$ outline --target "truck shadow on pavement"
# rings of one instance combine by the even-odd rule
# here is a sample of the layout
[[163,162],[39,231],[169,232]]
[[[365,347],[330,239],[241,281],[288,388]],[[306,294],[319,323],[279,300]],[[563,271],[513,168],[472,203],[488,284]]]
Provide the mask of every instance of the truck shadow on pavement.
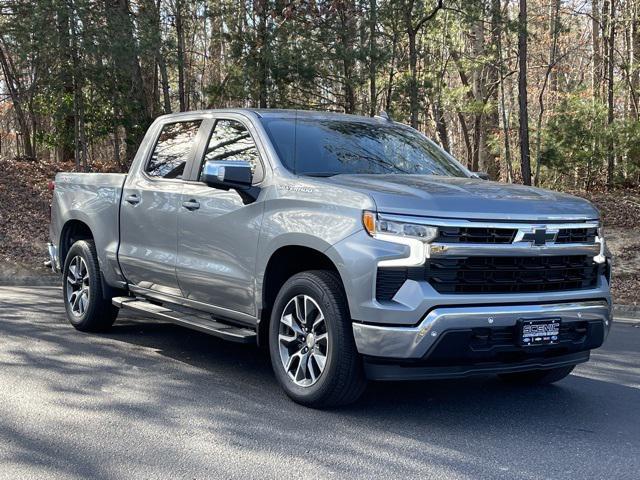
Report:
[[[123,315],[110,332],[98,335],[76,332],[65,321],[61,302],[44,297],[28,302],[0,300],[0,364],[3,382],[6,375],[18,375],[58,409],[81,411],[89,417],[106,415],[115,428],[131,429],[127,439],[128,446],[146,442],[134,432],[138,429],[154,432],[166,441],[157,443],[159,466],[171,461],[176,445],[171,439],[185,435],[197,437],[216,447],[257,454],[255,462],[267,455],[285,456],[284,460],[321,475],[375,477],[383,471],[412,477],[428,463],[438,473],[476,476],[482,466],[485,476],[554,476],[573,468],[562,459],[594,455],[602,460],[590,474],[610,474],[638,463],[640,420],[636,410],[640,400],[638,380],[640,353],[625,331],[616,333],[623,344],[614,350],[595,354],[594,362],[578,368],[576,374],[554,386],[538,388],[513,388],[489,376],[452,381],[371,384],[358,404],[339,409],[318,412],[292,403],[279,389],[271,370],[268,354],[263,349],[230,343],[173,325]],[[63,472],[73,467],[75,475],[109,478],[101,463],[84,464],[73,441],[57,441],[56,446],[11,424],[11,413],[1,412],[0,437],[10,434],[18,461],[36,461]],[[192,460],[195,471],[208,461],[194,452]],[[535,457],[548,459],[541,473]],[[56,423],[56,411],[42,421]],[[117,438],[109,448],[117,455]],[[626,457],[626,465],[619,464],[620,456]]]

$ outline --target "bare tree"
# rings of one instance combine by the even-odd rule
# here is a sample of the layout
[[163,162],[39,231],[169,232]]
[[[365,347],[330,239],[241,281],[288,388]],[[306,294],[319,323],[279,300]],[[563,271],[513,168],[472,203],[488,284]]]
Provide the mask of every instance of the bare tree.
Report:
[[[607,108],[608,110],[607,123],[610,128],[614,122],[614,77],[615,33],[616,28],[615,19],[616,6],[615,5],[615,0],[610,0],[609,4],[608,21],[609,29],[607,43]],[[613,132],[609,131],[609,135],[607,157],[607,188],[612,189],[613,185],[615,162],[615,156]]]
[[420,16],[418,20],[414,20],[415,10],[415,0],[401,0],[400,3],[404,20],[405,31],[408,37],[409,61],[410,79],[409,83],[410,109],[410,120],[412,128],[418,128],[418,112],[419,112],[417,63],[418,55],[416,40],[418,34],[428,21],[434,18],[438,11],[443,8],[443,0],[438,0],[437,4],[427,14]]
[[378,55],[376,42],[377,40],[377,0],[369,0],[369,115],[374,116],[377,112],[377,89],[376,85],[377,59]]
[[25,157],[31,158],[35,158],[35,149],[31,139],[31,133],[30,124],[23,103],[23,93],[24,89],[21,83],[15,68],[6,50],[4,42],[0,36],[0,66],[3,72],[5,81],[13,106],[18,125],[21,130],[22,145]]
[[527,27],[527,0],[519,0],[518,43],[519,72],[518,77],[519,111],[520,153],[522,181],[527,185],[531,185],[531,174],[528,117],[527,60],[528,56],[527,49],[528,34]]

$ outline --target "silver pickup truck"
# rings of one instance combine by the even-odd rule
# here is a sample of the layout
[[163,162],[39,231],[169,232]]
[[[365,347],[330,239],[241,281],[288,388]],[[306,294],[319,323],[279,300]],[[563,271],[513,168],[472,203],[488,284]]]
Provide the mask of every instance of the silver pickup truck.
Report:
[[586,200],[541,189],[489,181],[469,171],[421,133],[383,117],[370,118],[314,112],[240,109],[194,112],[164,116],[153,122],[127,174],[59,173],[55,179],[49,246],[52,269],[63,272],[63,295],[69,322],[80,331],[100,331],[112,326],[120,308],[141,312],[226,339],[268,346],[275,376],[289,397],[314,408],[355,402],[368,380],[453,378],[476,374],[496,374],[506,381],[536,384],[560,381],[604,342],[611,326],[610,263],[597,210]]

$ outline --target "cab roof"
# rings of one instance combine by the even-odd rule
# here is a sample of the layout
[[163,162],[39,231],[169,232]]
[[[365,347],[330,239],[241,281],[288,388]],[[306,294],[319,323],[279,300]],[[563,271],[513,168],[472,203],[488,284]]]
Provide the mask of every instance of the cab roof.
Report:
[[212,109],[193,111],[179,112],[163,115],[164,118],[177,118],[175,117],[212,113],[252,113],[261,118],[282,118],[291,119],[295,118],[302,119],[353,121],[377,123],[389,121],[380,116],[372,117],[348,114],[337,112],[325,112],[305,110],[287,109],[265,109],[243,108],[226,108],[224,109]]

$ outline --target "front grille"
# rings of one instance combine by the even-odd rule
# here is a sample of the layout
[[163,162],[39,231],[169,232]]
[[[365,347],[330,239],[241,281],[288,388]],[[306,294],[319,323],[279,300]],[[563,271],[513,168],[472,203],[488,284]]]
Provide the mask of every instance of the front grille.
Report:
[[438,227],[439,235],[436,241],[443,243],[464,243],[487,244],[508,244],[512,242],[517,232],[517,229],[497,228],[458,227]]
[[[438,236],[435,242],[444,243],[461,243],[484,244],[509,244],[513,242],[518,231],[517,229],[509,228],[501,228],[491,227],[487,228],[475,227],[448,227],[444,226],[438,228]],[[594,243],[597,235],[597,227],[590,227],[588,228],[574,228],[560,229],[554,242],[559,244],[580,243]]]
[[425,279],[440,293],[525,293],[576,290],[596,287],[599,270],[591,257],[585,256],[536,256],[534,257],[474,257],[443,259],[431,259],[425,266]]
[[597,265],[590,256],[532,256],[528,257],[492,257],[430,258],[422,267],[411,267],[377,268],[376,297],[379,301],[390,301],[406,280],[427,281],[441,294],[498,294],[521,293],[552,292],[587,289],[596,287],[599,275],[604,273],[604,268]]
[[561,229],[558,234],[556,238],[555,243],[561,244],[574,243],[594,243],[597,234],[597,230],[596,226],[591,228],[562,229]]

